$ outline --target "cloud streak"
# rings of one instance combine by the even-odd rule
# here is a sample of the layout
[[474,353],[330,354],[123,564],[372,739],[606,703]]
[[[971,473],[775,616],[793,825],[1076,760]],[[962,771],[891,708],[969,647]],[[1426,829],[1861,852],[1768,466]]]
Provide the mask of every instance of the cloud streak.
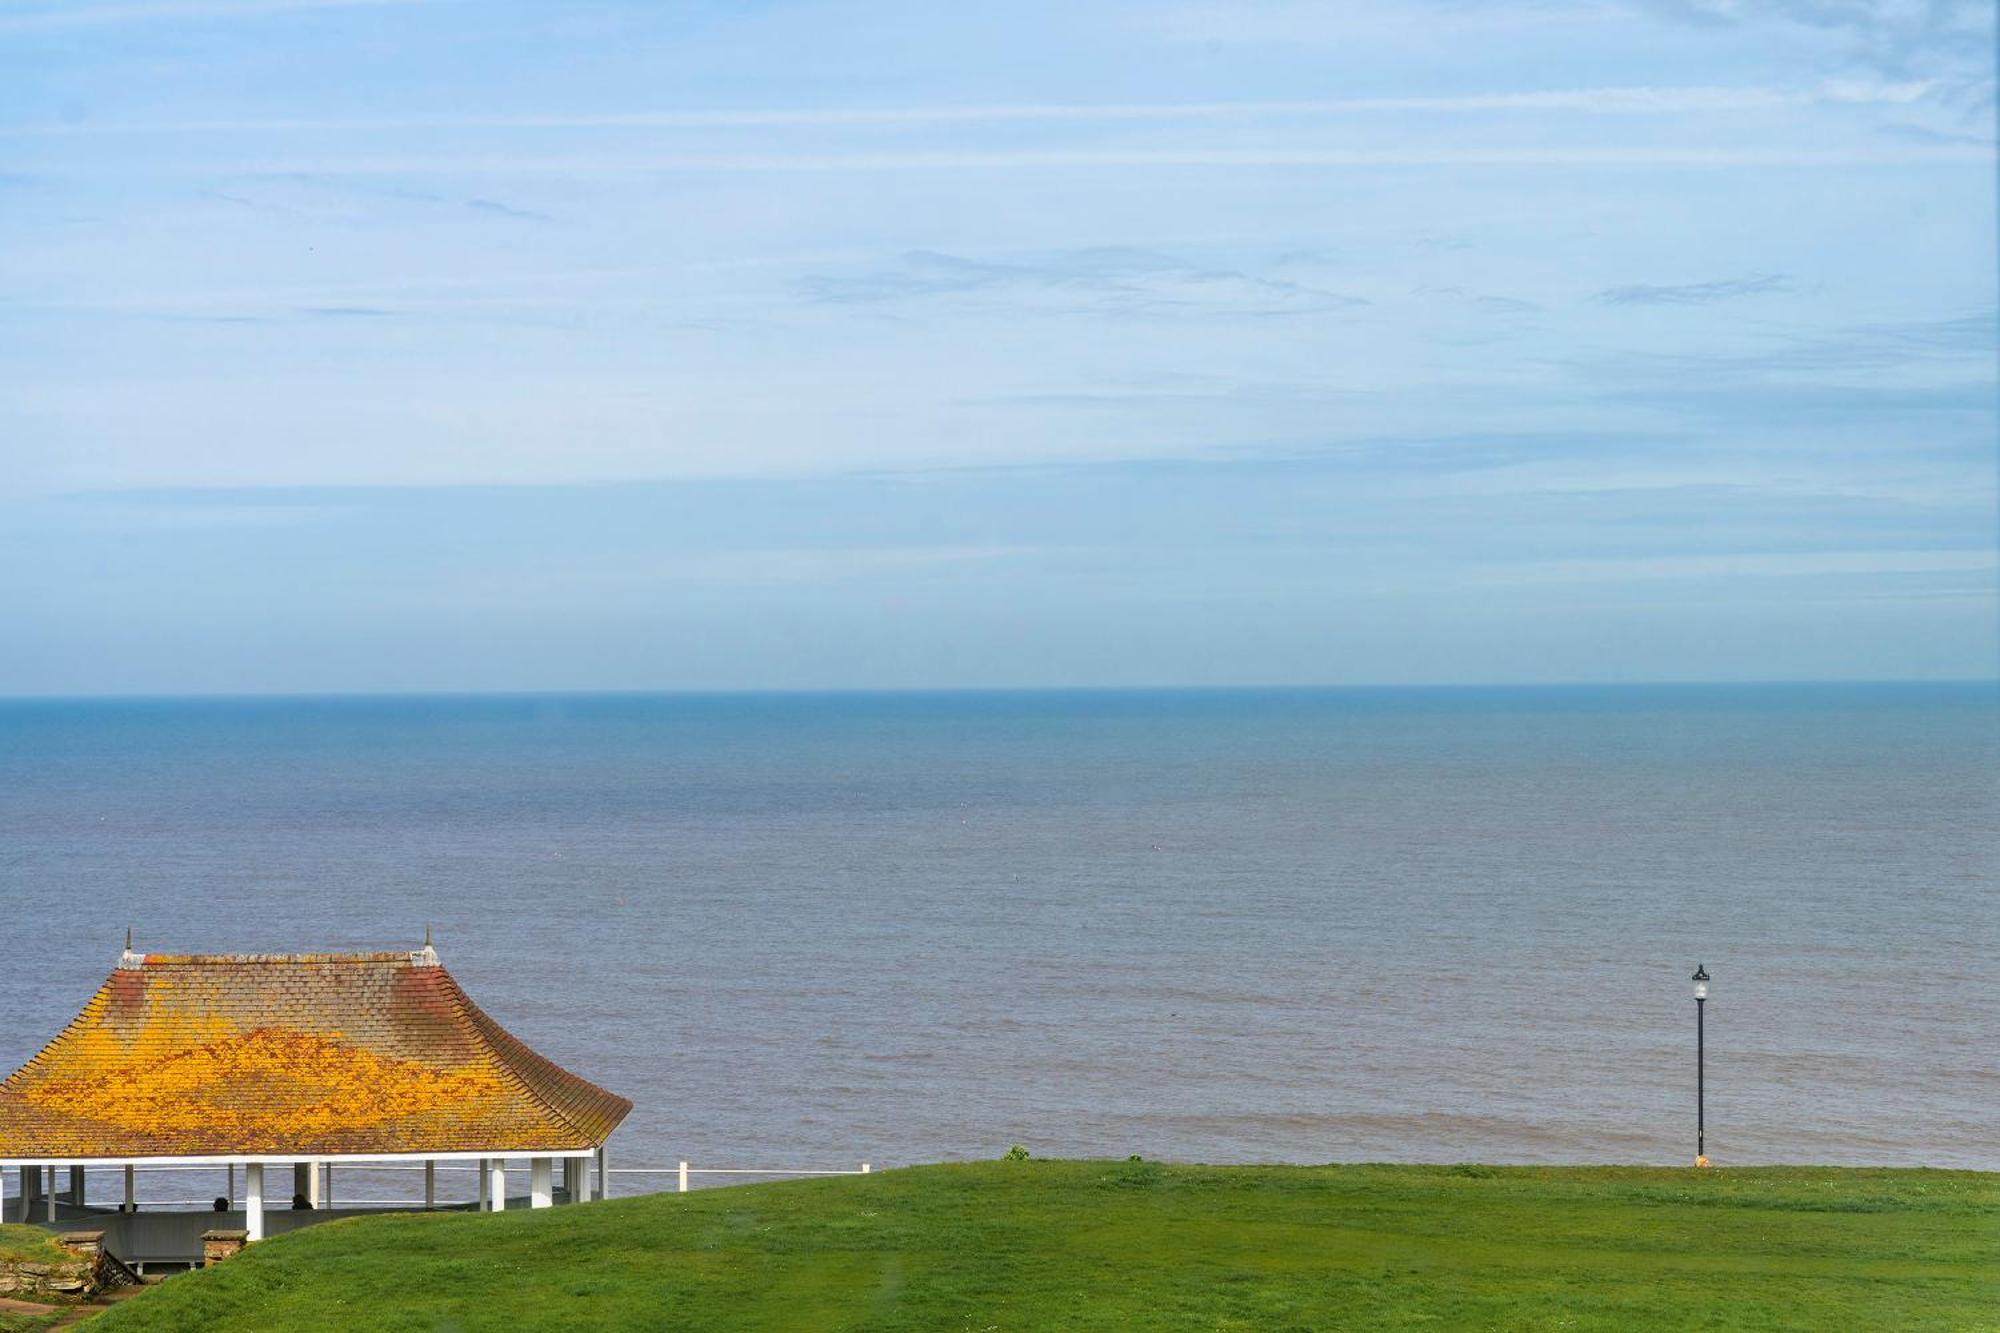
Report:
[[1679,285],[1630,285],[1611,288],[1598,293],[1596,299],[1601,303],[1611,305],[1707,305],[1754,296],[1787,291],[1791,287],[1785,275],[1766,274]]
[[[675,109],[622,112],[192,120],[95,124],[89,122],[0,127],[0,135],[159,134],[333,132],[396,132],[426,129],[673,129],[848,126],[1060,121],[1158,121],[1312,117],[1402,113],[1566,112],[1593,115],[1676,115],[1751,111],[1825,105],[1907,105],[1920,101],[1931,88],[1927,82],[1872,83],[1837,81],[1797,88],[1745,86],[1605,87],[1454,95],[1226,102],[1099,104],[1069,103],[853,108]],[[407,4],[412,0],[323,0],[327,3]]]
[[459,2],[455,0],[163,0],[159,2],[69,6],[0,14],[0,32],[30,32],[113,25],[122,23],[198,19],[249,19],[316,10],[363,8],[411,7]]
[[1250,168],[1607,168],[1640,167],[1701,169],[1991,166],[1995,153],[1965,146],[1842,149],[1619,146],[1571,148],[1539,145],[1517,148],[1315,148],[926,151],[855,153],[653,154],[610,157],[579,155],[480,157],[458,154],[358,157],[304,163],[295,158],[85,163],[65,159],[18,172],[23,177],[227,176],[281,178],[420,175],[702,173],[806,173],[1145,168],[1233,169]]
[[798,286],[807,299],[824,304],[856,306],[929,299],[971,300],[994,299],[1014,308],[1027,304],[1061,312],[1159,318],[1188,314],[1262,316],[1326,313],[1368,305],[1365,299],[1300,284],[1192,264],[1169,255],[1129,248],[1095,248],[1060,252],[1024,262],[991,262],[926,251],[908,253],[892,265],[845,272],[808,275]]

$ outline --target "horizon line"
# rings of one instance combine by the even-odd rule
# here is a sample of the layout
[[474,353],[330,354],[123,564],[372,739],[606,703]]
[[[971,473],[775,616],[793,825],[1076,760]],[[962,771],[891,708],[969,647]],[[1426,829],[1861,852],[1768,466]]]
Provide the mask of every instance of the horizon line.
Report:
[[470,689],[394,689],[45,693],[0,693],[0,705],[81,703],[274,702],[585,699],[719,699],[1026,695],[1413,692],[1776,688],[1929,687],[1990,687],[2000,691],[2000,675],[1988,676],[1779,678],[1515,681],[1347,682],[1192,684],[993,685],[771,687],[689,687]]

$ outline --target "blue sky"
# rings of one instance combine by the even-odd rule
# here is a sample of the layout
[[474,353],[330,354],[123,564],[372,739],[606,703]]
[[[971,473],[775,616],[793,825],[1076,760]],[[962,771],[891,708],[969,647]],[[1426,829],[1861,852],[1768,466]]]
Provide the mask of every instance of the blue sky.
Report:
[[1991,5],[1936,0],[1551,0],[1546,3],[505,4],[414,0],[0,0],[0,693],[1956,678],[1995,672],[1995,235]]

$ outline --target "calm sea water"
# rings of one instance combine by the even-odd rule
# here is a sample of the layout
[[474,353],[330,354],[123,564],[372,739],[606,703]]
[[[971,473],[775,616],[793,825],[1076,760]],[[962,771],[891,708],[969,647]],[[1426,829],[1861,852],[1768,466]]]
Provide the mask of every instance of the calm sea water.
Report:
[[1715,975],[1708,1018],[1710,1155],[1720,1163],[1795,1161],[2000,1166],[2000,708],[1991,687],[1828,687],[35,703],[0,704],[0,898],[11,941],[0,969],[0,1059],[11,1069],[64,1024],[113,966],[128,922],[143,950],[414,948],[431,922],[444,961],[488,1011],[546,1054],[638,1102],[613,1147],[619,1164],[817,1166],[995,1156],[1016,1141],[1041,1154],[1137,1154],[1184,1160],[1685,1161],[1693,1148],[1694,962]]

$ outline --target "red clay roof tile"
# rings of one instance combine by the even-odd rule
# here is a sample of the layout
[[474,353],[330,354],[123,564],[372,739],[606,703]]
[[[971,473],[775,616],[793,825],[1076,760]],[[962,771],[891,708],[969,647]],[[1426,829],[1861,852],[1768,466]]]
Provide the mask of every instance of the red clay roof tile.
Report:
[[561,1151],[600,1144],[632,1108],[630,1102],[569,1073],[529,1049],[477,1008],[444,968],[407,953],[352,955],[152,955],[114,972],[70,1025],[0,1087],[0,1158],[36,1158]]

